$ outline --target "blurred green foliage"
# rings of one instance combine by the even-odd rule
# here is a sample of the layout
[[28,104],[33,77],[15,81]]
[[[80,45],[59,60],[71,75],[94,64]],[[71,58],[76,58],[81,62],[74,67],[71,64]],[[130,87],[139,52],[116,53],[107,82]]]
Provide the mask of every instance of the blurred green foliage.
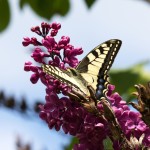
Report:
[[[42,17],[48,20],[52,19],[52,17],[56,15],[65,16],[67,15],[71,7],[70,4],[70,0],[20,0],[18,5],[20,6],[21,10],[27,5],[31,8],[34,13],[35,13],[40,17]],[[11,15],[10,10],[10,5],[8,1],[9,0],[0,0],[0,32],[4,31],[8,26],[10,22]],[[97,0],[84,0],[88,8],[92,8],[91,7],[94,3]]]
[[115,91],[119,93],[127,102],[131,101],[133,98],[132,94],[131,93],[135,91],[134,85],[137,84],[143,84],[145,85],[149,80],[150,82],[150,72],[146,71],[144,68],[144,66],[148,64],[150,62],[146,61],[135,65],[127,69],[121,69],[111,70],[110,73],[111,81],[110,79],[111,84],[115,85]]
[[25,5],[29,5],[32,10],[39,16],[47,19],[51,19],[53,16],[57,14],[61,16],[65,16],[69,11],[70,7],[70,3],[69,0],[43,0],[45,1],[41,0],[33,0],[35,1],[27,0],[20,0],[20,8],[22,9]]
[[71,143],[70,141],[69,145],[65,146],[64,149],[65,150],[72,150],[72,149],[74,145],[74,144],[78,143],[78,140],[75,136],[73,139],[72,137]]
[[7,0],[0,0],[0,32],[1,32],[6,29],[6,28],[9,24],[10,20],[10,9],[9,4]]
[[91,8],[95,1],[96,3],[96,0],[85,0],[85,2],[88,8]]
[[113,148],[113,144],[111,140],[109,139],[111,138],[108,138],[103,141],[104,149],[105,150],[115,150]]

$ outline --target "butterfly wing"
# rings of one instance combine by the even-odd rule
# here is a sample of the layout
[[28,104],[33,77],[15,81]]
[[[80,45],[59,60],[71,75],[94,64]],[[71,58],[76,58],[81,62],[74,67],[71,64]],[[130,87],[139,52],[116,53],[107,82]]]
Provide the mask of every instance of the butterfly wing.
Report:
[[66,70],[61,69],[57,67],[49,65],[42,65],[42,68],[44,72],[50,75],[56,79],[57,79],[61,82],[66,84],[72,87],[74,87],[78,89],[84,93],[85,95],[89,96],[90,94],[88,88],[87,90],[87,85],[88,85],[86,81],[77,70],[73,68],[69,68]]
[[113,63],[116,56],[120,48],[122,42],[121,41],[117,39],[113,39],[105,42],[99,45],[90,52],[85,57],[79,64],[76,68],[77,70],[83,77],[92,87],[96,92],[95,94],[96,94],[97,99],[98,99],[105,94],[103,93],[107,91],[108,79],[108,72]]

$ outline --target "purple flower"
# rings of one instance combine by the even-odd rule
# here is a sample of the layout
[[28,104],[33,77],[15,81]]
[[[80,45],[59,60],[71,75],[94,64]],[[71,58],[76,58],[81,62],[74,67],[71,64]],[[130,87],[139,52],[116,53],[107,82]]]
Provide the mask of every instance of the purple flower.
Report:
[[65,50],[64,57],[64,62],[67,63],[72,67],[78,66],[76,65],[79,63],[77,58],[75,57],[78,55],[82,54],[83,52],[82,48],[75,48],[71,45],[67,45]]
[[33,84],[37,83],[37,82],[39,79],[39,75],[37,73],[33,73],[35,74],[32,74],[30,80]]
[[31,56],[35,61],[40,63],[44,63],[43,60],[44,58],[49,56],[49,54],[44,53],[41,49],[37,47],[38,48],[35,48]]
[[51,24],[52,29],[57,30],[59,30],[61,28],[61,24],[59,23],[54,22],[54,23]]
[[30,39],[30,38],[27,37],[23,39],[25,40],[22,42],[23,46],[27,46],[31,44],[35,46],[41,45],[41,43],[37,41],[38,40],[34,37]]
[[22,42],[23,46],[29,46],[27,45],[31,44],[31,42],[30,38],[27,37],[23,39],[25,40]]
[[25,62],[24,69],[26,71],[31,71],[31,68],[32,62],[28,61],[29,62]]
[[[123,101],[121,97],[120,97],[118,93],[116,93],[112,94],[112,90],[114,89],[114,86],[110,85],[109,90],[111,90],[107,92],[110,94],[107,94],[110,101],[111,101],[112,105],[112,109],[114,110],[116,117],[118,120],[119,124],[120,124],[123,131],[128,139],[130,139],[131,135],[132,135],[138,139],[140,138],[143,133],[145,134],[144,141],[143,139],[145,145],[147,146],[150,145],[150,139],[148,142],[147,138],[148,139],[147,137],[150,137],[150,131],[147,125],[142,121],[141,116],[138,112],[134,112],[130,110],[130,109],[127,105],[125,101]],[[114,144],[116,144],[115,141]]]
[[57,54],[58,53],[59,55],[59,51],[57,49],[56,51],[57,44],[55,40],[52,36],[46,36],[42,41],[43,46],[45,46],[48,50],[49,53],[52,53],[53,52]]
[[42,35],[42,32],[40,31],[40,27],[38,26],[34,27],[33,28],[32,26],[31,31],[37,33],[38,35]]
[[52,28],[51,32],[51,36],[56,36],[58,32],[58,31],[61,27],[61,24],[59,23],[52,23],[51,28]]
[[[44,37],[48,34],[50,30],[52,25],[44,22],[42,22],[41,25],[43,37]],[[40,32],[41,32],[41,31],[40,30]]]
[[145,135],[143,142],[143,144],[149,147],[150,147],[150,130],[147,126],[147,128],[144,133]]
[[65,45],[66,47],[68,43],[69,45],[70,39],[70,38],[66,36],[62,36],[59,42],[58,43],[59,47],[61,48],[65,48]]

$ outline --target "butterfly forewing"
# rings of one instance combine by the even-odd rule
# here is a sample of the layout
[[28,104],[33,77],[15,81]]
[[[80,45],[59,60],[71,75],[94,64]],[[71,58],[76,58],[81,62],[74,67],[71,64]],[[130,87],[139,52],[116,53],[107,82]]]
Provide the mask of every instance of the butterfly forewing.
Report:
[[56,79],[57,79],[61,82],[66,84],[72,87],[74,87],[82,91],[85,95],[90,96],[89,93],[88,88],[87,90],[87,85],[88,85],[85,79],[79,74],[78,73],[76,70],[77,69],[70,68],[66,70],[61,69],[55,66],[47,65],[42,65],[42,67],[43,71]]
[[76,69],[78,70],[85,79],[93,88],[96,92],[96,97],[99,99],[107,89],[108,77],[107,73],[112,65],[115,58],[120,48],[122,42],[121,41],[117,39],[113,39],[105,42],[101,44],[95,48],[88,54],[86,56],[79,64]]
[[68,82],[66,83],[71,84],[70,82],[72,81],[72,83],[74,79],[72,79],[70,73],[69,72],[65,70],[61,70],[60,68],[54,66],[48,65],[42,65],[42,67],[43,71],[56,79],[57,79],[63,82],[64,83]]

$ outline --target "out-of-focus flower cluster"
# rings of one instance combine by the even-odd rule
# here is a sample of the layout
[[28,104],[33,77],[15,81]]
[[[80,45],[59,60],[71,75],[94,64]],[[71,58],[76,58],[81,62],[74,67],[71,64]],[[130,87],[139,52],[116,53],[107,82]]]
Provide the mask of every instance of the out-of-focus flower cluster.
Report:
[[[66,36],[62,36],[60,40],[57,42],[54,37],[57,35],[58,31],[62,26],[58,23],[51,23],[53,24],[42,23],[41,27],[37,26],[32,28],[31,31],[37,34],[42,37],[42,41],[38,41],[35,37],[29,38],[24,38],[23,45],[26,46],[30,45],[30,44],[35,46],[31,56],[36,62],[40,64],[39,66],[35,66],[30,62],[26,62],[24,68],[25,71],[32,71],[33,73],[30,79],[32,83],[36,83],[40,79],[42,83],[46,86],[45,104],[40,106],[41,111],[40,116],[48,125],[50,129],[54,128],[58,131],[62,128],[65,133],[75,136],[79,139],[79,144],[74,145],[74,150],[86,150],[84,149],[93,150],[103,150],[103,140],[108,136],[110,136],[110,131],[107,124],[107,121],[88,112],[78,103],[69,98],[64,95],[71,89],[68,86],[48,75],[43,72],[41,66],[43,64],[47,64],[51,65],[56,66],[62,69],[66,69],[68,67],[76,67],[78,63],[76,56],[82,54],[83,52],[82,48],[74,48],[70,43],[70,38]],[[127,105],[117,93],[112,94],[113,89],[114,91],[114,86],[110,85],[108,93],[108,98],[112,105],[112,107],[119,122],[123,131],[129,140],[131,134],[138,138],[145,132],[145,136],[143,142],[145,145],[150,146],[150,131],[146,124],[140,119],[139,113],[131,111]],[[115,149],[119,149],[119,141],[113,141],[114,147]],[[103,109],[99,102],[98,107],[99,110]],[[59,93],[62,93],[64,96],[60,98]]]

